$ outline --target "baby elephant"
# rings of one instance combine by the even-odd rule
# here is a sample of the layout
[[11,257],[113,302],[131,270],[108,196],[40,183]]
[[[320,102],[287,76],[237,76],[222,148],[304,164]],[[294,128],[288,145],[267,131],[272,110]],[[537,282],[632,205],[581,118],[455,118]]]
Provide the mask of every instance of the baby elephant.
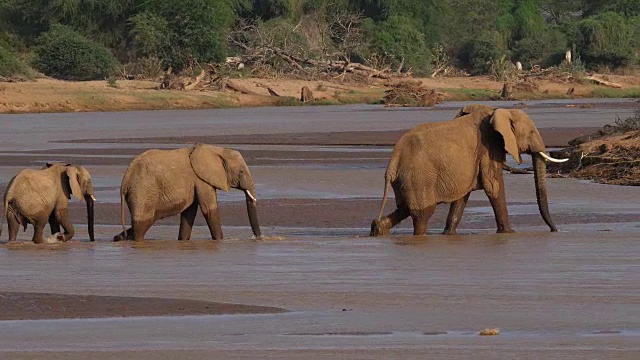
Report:
[[27,169],[20,172],[9,181],[4,196],[4,214],[8,222],[9,242],[15,241],[21,224],[26,231],[27,224],[34,224],[33,242],[39,244],[44,242],[43,234],[45,225],[49,223],[52,234],[60,233],[60,225],[64,230],[64,235],[58,234],[57,239],[63,241],[69,241],[74,235],[74,229],[69,219],[67,207],[71,195],[80,200],[84,198],[87,204],[88,222],[88,229],[90,240],[94,242],[94,204],[95,198],[90,173],[83,167],[57,163],[52,164],[47,163],[45,167],[39,170]]
[[[121,211],[123,231],[114,237],[114,241],[130,239],[142,242],[147,231],[155,221],[170,216],[180,214],[179,240],[189,240],[198,206],[203,213],[213,239],[222,239],[223,235],[220,222],[217,199],[217,190],[228,191],[232,188],[240,189],[245,193],[247,212],[254,237],[261,237],[257,214],[255,185],[248,167],[240,153],[234,150],[203,144],[198,144],[193,147],[170,150],[149,150],[139,155],[132,161],[124,175],[121,186]],[[125,229],[124,210],[125,202],[131,214],[131,228]]]

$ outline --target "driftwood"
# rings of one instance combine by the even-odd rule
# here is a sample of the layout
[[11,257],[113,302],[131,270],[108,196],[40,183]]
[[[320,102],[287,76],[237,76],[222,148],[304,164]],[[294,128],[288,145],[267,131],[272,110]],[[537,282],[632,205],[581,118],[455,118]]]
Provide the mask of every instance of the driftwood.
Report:
[[512,98],[513,86],[512,84],[508,83],[504,83],[501,93],[500,98],[503,99],[510,99]]
[[278,97],[282,95],[280,95],[274,90],[270,87],[267,87],[267,89],[270,95],[273,96],[274,96]]
[[391,107],[396,106],[412,106],[431,107],[443,101],[445,94],[426,87],[419,81],[403,81],[398,83],[389,85],[389,89],[385,91],[384,102],[385,106]]
[[622,88],[622,85],[597,78],[593,76],[589,76],[585,78],[587,79],[594,82],[599,85],[603,85],[608,87],[617,88]]
[[226,87],[227,87],[233,90],[249,95],[261,95],[245,87],[234,82],[230,80],[226,80]]
[[206,74],[204,70],[204,68],[201,72],[191,84],[184,86],[184,90],[191,90],[197,87],[201,82],[205,76]]
[[300,101],[304,103],[309,101],[313,101],[314,100],[313,93],[307,86],[303,86],[301,90],[301,94]]

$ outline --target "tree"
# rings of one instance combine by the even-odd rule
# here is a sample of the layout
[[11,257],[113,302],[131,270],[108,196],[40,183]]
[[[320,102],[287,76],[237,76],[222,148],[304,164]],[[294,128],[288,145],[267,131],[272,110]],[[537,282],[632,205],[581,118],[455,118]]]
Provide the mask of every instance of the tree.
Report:
[[139,53],[144,56],[155,55],[177,70],[199,63],[214,62],[222,61],[226,56],[227,51],[226,38],[232,24],[236,17],[234,10],[235,3],[229,0],[183,0],[179,2],[172,0],[150,0],[144,2],[141,7],[142,12],[132,18],[131,38],[139,47]]

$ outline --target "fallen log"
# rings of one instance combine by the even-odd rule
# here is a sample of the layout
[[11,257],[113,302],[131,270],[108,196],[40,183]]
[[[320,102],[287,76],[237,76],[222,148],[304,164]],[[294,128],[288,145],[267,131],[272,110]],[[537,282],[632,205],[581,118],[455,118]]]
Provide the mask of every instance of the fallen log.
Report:
[[587,79],[594,82],[599,85],[603,85],[608,87],[617,88],[622,88],[622,85],[597,78],[593,76],[589,76],[585,78]]
[[204,70],[204,68],[201,72],[192,83],[184,87],[184,90],[191,90],[198,86],[201,82],[205,76],[206,74]]
[[230,80],[226,80],[226,87],[227,87],[233,90],[249,95],[261,95],[245,87],[234,82]]

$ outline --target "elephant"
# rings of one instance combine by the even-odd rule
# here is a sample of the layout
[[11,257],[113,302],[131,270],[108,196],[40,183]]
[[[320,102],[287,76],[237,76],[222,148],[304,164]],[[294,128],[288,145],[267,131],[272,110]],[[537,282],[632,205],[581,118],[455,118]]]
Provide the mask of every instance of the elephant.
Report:
[[[33,243],[40,244],[45,241],[43,235],[45,226],[48,222],[52,232],[59,241],[70,241],[74,235],[74,229],[69,219],[67,207],[72,195],[79,200],[84,198],[86,202],[88,223],[88,230],[90,241],[95,241],[94,234],[94,207],[95,199],[93,186],[90,173],[86,168],[69,164],[55,163],[46,163],[45,167],[39,170],[27,169],[21,171],[11,179],[5,191],[4,198],[4,216],[8,221],[9,242],[15,241],[21,224],[26,231],[27,224],[34,224]],[[64,230],[64,234],[60,234],[60,225]]]
[[[249,169],[242,156],[238,151],[205,144],[196,144],[195,146],[169,150],[152,149],[144,152],[132,160],[124,175],[121,185],[121,216],[123,231],[114,237],[114,241],[127,240],[143,241],[146,233],[155,221],[169,216],[181,214],[178,240],[189,240],[197,210],[199,206],[205,218],[213,240],[223,239],[219,215],[216,190],[228,191],[232,188],[244,190],[248,216],[254,236],[258,239],[261,235],[257,214],[255,186]],[[131,217],[131,227],[126,230],[124,205],[126,201]]]
[[[560,162],[568,160],[553,159],[545,153],[545,145],[539,132],[527,114],[517,109],[493,109],[489,107],[476,105],[460,111],[454,120],[420,125],[404,134],[394,147],[385,175],[385,185],[382,204],[377,220],[372,220],[370,236],[388,235],[391,228],[410,216],[413,221],[414,235],[422,235],[426,233],[428,221],[438,203],[451,203],[444,234],[455,234],[471,191],[483,189],[488,197],[494,212],[498,233],[513,233],[509,223],[502,169],[508,152],[520,164],[522,160],[520,154],[527,153],[532,155],[537,199],[540,214],[552,232],[557,231],[548,209],[547,191],[545,183],[546,171],[545,160]],[[382,217],[390,184],[396,196],[396,210],[386,216]]]

